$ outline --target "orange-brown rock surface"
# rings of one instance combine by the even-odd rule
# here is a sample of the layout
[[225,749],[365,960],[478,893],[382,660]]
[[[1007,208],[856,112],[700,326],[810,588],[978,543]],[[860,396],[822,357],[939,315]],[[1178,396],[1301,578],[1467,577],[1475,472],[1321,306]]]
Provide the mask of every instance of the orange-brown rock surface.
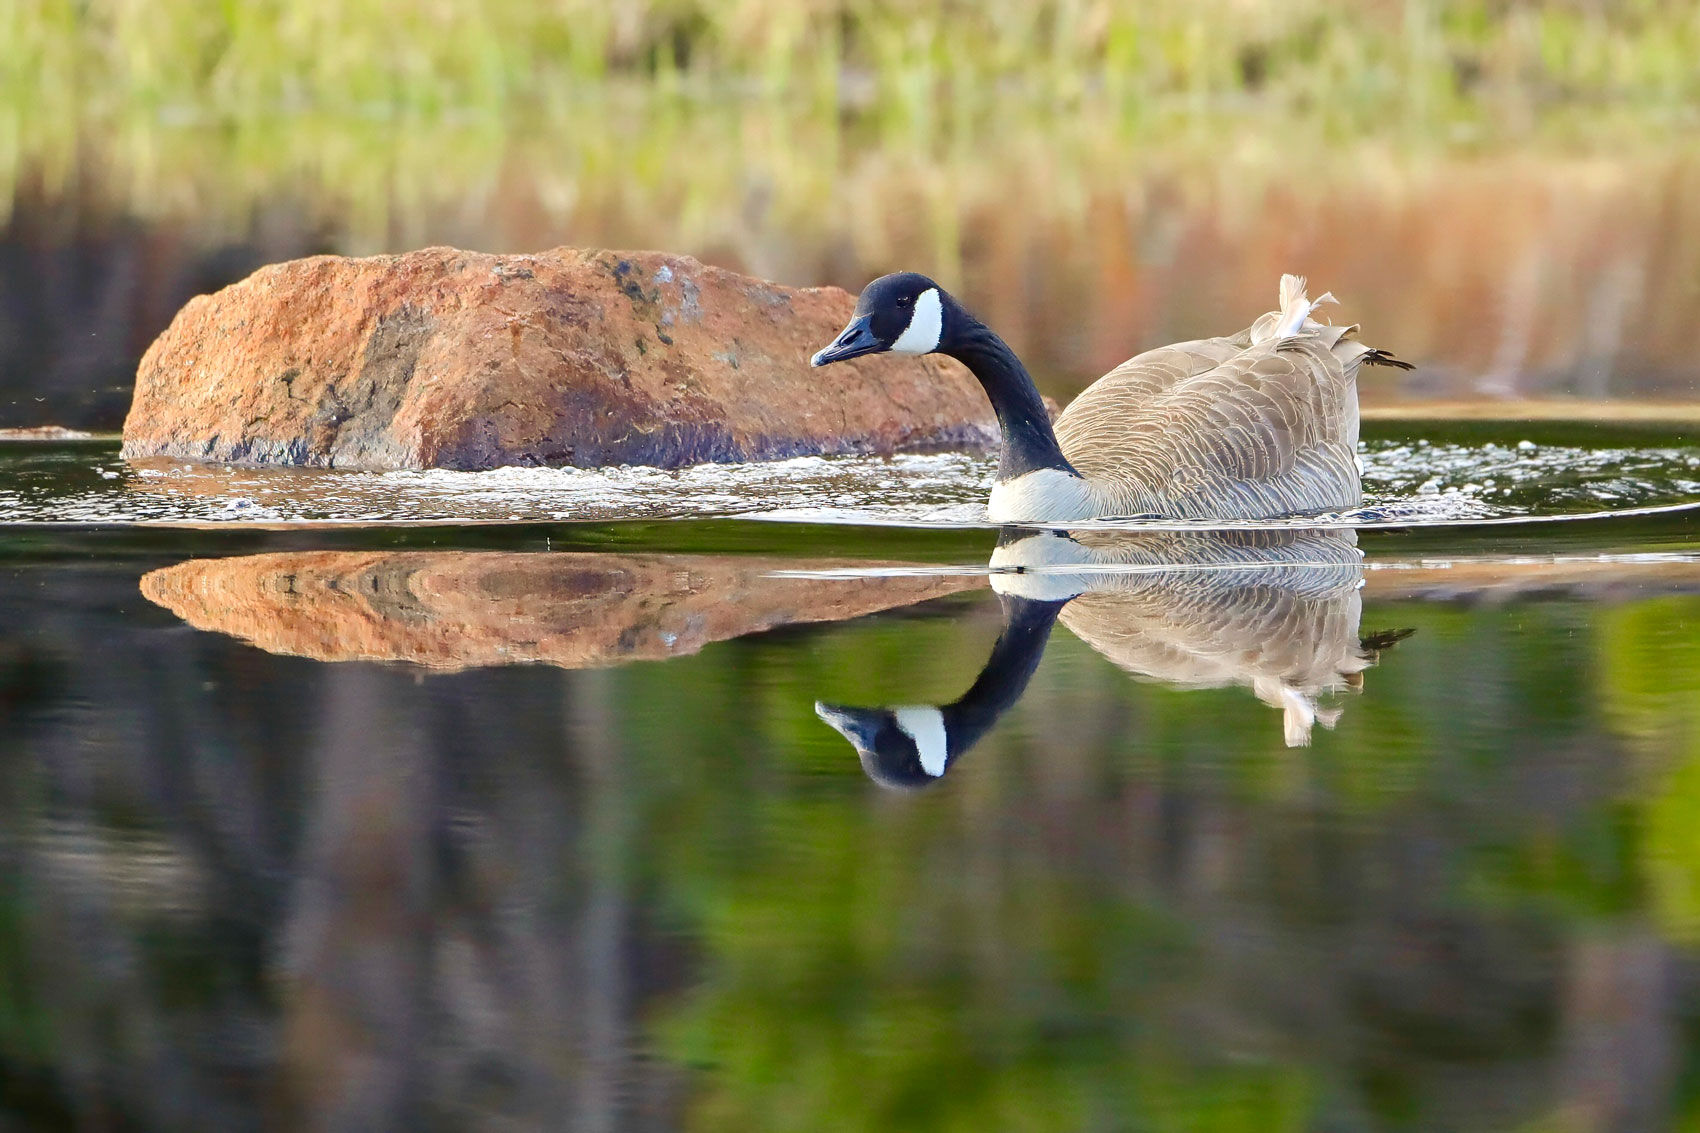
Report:
[[789,624],[843,620],[984,585],[980,578],[958,576],[803,579],[774,577],[775,570],[830,567],[836,564],[707,556],[556,553],[320,551],[192,560],[153,571],[141,578],[141,593],[196,628],[237,636],[268,651],[326,660],[402,661],[445,670],[518,663],[549,663],[572,669],[693,654],[706,644]]
[[433,247],[404,255],[361,258],[322,256],[271,265],[229,288],[191,300],[143,357],[124,433],[124,456],[366,468],[486,468],[514,464],[593,466],[630,463],[662,466],[936,447],[985,447],[996,442],[995,422],[979,385],[954,362],[883,355],[813,372],[808,356],[843,329],[855,300],[838,288],[791,289],[672,255],[562,249],[530,255],[495,255]]

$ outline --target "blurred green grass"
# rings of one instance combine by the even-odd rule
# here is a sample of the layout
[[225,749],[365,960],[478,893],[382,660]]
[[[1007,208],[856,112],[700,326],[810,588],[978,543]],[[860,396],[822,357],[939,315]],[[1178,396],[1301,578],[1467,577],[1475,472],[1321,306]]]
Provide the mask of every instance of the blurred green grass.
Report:
[[369,115],[509,112],[519,106],[567,109],[588,89],[625,79],[675,94],[736,92],[808,103],[828,114],[844,106],[907,110],[978,101],[1015,87],[1028,98],[1060,107],[1095,98],[1126,106],[1177,97],[1193,100],[1254,95],[1294,105],[1432,109],[1470,99],[1685,101],[1700,95],[1700,5],[1674,0],[1495,2],[1484,0],[1378,0],[1354,5],[1305,0],[979,0],[637,0],[617,5],[598,0],[463,0],[425,5],[398,0],[7,0],[3,39],[8,43],[0,100],[25,109],[73,104],[96,112],[145,108],[168,114],[205,113],[226,119],[310,109]]
[[[1313,0],[980,0],[656,0],[434,1],[0,0],[0,229],[37,257],[18,278],[44,279],[79,240],[108,257],[82,305],[55,306],[57,342],[131,343],[136,356],[186,295],[218,287],[262,262],[324,251],[361,255],[440,243],[505,252],[564,245],[667,249],[788,283],[851,286],[899,265],[933,274],[994,321],[1061,398],[1150,342],[1193,337],[1266,307],[1272,279],[1296,267],[1350,300],[1352,317],[1425,368],[1412,385],[1384,380],[1370,398],[1507,396],[1686,397],[1691,393],[1700,86],[1700,4],[1666,1],[1380,0],[1337,6]],[[116,423],[133,359],[77,368],[39,351],[0,359],[9,423]],[[44,404],[38,386],[77,392]]]
[[1128,184],[1144,175],[1146,157],[1195,177],[1228,162],[1234,180],[1301,168],[1307,181],[1337,169],[1448,152],[1557,146],[1591,152],[1658,149],[1700,120],[1700,4],[1653,0],[1609,4],[1564,0],[1380,0],[1341,6],[1313,0],[913,0],[545,0],[348,0],[3,0],[0,24],[0,223],[21,192],[52,201],[82,190],[142,218],[185,215],[242,224],[255,202],[299,192],[324,204],[365,250],[419,243],[427,232],[394,230],[395,215],[419,217],[422,200],[487,198],[515,168],[550,171],[543,207],[561,215],[608,186],[634,215],[678,217],[683,236],[728,228],[728,203],[762,182],[761,201],[815,222],[851,159],[885,185],[900,184],[928,217],[929,258],[947,274],[956,259],[963,191],[1003,179],[1012,165],[1058,183],[1038,195],[1056,206],[1087,180]]

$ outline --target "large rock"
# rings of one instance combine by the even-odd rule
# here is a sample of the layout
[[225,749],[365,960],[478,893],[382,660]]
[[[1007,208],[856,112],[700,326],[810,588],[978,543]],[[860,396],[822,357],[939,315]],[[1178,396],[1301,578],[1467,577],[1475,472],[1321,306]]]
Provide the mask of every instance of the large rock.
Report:
[[324,256],[272,265],[225,290],[191,300],[143,357],[124,434],[124,456],[366,468],[487,468],[510,464],[594,466],[630,463],[671,467],[703,462],[777,459],[800,455],[988,446],[996,442],[995,420],[978,384],[954,362],[884,355],[813,372],[807,358],[841,329],[853,309],[853,298],[839,288],[790,289],[672,255],[564,250],[504,257],[433,247],[404,255],[358,259]]
[[617,555],[576,553],[319,551],[271,553],[189,561],[147,573],[140,581],[142,594],[196,628],[236,636],[268,651],[330,661],[399,661],[444,670],[519,663],[547,663],[572,669],[694,654],[708,643],[793,624],[844,620],[981,586],[983,578],[958,575],[815,578],[776,577],[776,571],[878,565],[689,555]]

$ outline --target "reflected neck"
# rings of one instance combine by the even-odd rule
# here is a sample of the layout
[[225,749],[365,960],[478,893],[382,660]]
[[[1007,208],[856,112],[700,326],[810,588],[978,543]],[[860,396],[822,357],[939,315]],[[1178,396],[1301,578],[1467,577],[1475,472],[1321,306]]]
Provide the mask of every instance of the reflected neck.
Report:
[[992,331],[977,321],[956,335],[951,345],[941,351],[963,363],[983,386],[997,416],[1002,437],[1002,452],[997,479],[1010,481],[1030,472],[1047,469],[1078,475],[1060,449],[1041,396],[1027,370],[1011,349]]
[[952,761],[972,746],[1021,698],[1041,660],[1050,634],[1064,601],[1038,601],[1007,595],[999,595],[1005,626],[980,674],[967,692],[953,703],[941,707]]

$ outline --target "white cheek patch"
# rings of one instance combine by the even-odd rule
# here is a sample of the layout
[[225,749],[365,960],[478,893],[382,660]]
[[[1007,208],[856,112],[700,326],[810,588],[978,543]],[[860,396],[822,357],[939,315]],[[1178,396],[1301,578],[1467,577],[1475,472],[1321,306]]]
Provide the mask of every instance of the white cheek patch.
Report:
[[898,727],[914,741],[919,755],[920,764],[925,773],[935,778],[944,774],[948,751],[946,731],[941,710],[932,706],[897,707],[892,711]]
[[889,348],[894,352],[920,355],[930,353],[937,349],[942,337],[942,304],[937,288],[929,288],[916,299],[914,311],[908,326]]

